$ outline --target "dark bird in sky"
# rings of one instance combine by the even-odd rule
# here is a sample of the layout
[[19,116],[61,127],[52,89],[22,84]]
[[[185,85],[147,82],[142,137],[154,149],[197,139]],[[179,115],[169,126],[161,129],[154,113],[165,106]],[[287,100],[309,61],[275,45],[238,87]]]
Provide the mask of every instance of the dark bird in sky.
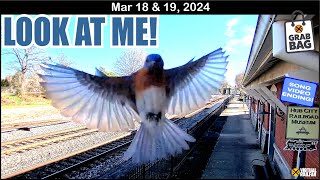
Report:
[[190,149],[187,142],[195,142],[194,138],[183,130],[170,120],[166,118],[165,114],[178,115],[182,115],[187,114],[204,106],[209,100],[212,94],[217,93],[220,86],[225,77],[228,56],[224,56],[224,52],[220,48],[196,60],[192,60],[181,66],[170,69],[164,69],[164,62],[161,56],[157,54],[151,54],[147,56],[144,65],[141,69],[129,76],[115,77],[109,77],[100,72],[96,75],[92,75],[72,68],[61,65],[44,64],[42,67],[44,73],[38,75],[44,80],[40,83],[46,89],[46,96],[52,100],[52,105],[60,110],[61,114],[67,117],[71,117],[73,121],[83,123],[89,128],[96,128],[100,131],[122,131],[135,129],[134,120],[141,124],[131,144],[123,156],[124,160],[132,159],[135,163],[143,163],[152,162],[158,159],[166,158],[180,153],[184,150]]

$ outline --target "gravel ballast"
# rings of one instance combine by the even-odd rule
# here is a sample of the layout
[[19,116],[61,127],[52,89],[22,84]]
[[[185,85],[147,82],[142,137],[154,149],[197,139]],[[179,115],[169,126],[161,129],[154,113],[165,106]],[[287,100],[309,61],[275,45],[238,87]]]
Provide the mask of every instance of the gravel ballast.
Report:
[[[115,133],[109,132],[94,132],[87,135],[56,143],[52,143],[52,144],[19,153],[15,153],[1,157],[1,175],[2,177],[10,174],[50,160],[56,159],[76,151],[91,147],[95,145],[109,140],[114,139],[127,133],[128,132],[119,132]],[[34,112],[30,113],[30,108],[26,109],[20,109],[16,111],[9,109],[5,109],[5,111],[1,113],[1,118],[5,117],[6,121],[1,122],[17,122],[36,121],[53,119],[66,120],[70,119],[62,116],[52,107],[50,107],[33,108]],[[1,142],[10,141],[38,135],[45,134],[68,129],[83,126],[72,122],[67,122],[67,123],[31,128],[30,131],[21,131],[21,130],[9,132],[1,133]],[[116,163],[119,157],[110,159],[103,162],[98,166],[93,168],[87,172],[75,175],[76,178],[91,178],[97,176],[102,169],[107,170],[113,166],[113,163]],[[195,122],[181,122],[182,128],[185,129]],[[202,117],[208,114],[204,112],[201,112],[195,116]],[[9,120],[10,112],[13,120]],[[215,105],[209,108],[214,108],[218,106]],[[30,115],[28,117],[28,110]]]

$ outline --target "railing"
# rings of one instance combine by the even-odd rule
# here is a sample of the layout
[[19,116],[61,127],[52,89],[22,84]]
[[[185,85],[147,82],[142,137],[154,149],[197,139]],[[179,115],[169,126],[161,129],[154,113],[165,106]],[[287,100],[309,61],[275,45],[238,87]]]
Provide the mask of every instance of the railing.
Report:
[[[167,160],[161,160],[151,163],[137,167],[135,167],[129,164],[124,167],[120,168],[109,174],[107,178],[116,179],[120,178],[131,179],[167,179],[173,177],[175,171],[179,169],[179,168],[183,163],[186,159],[189,154],[191,153],[197,142],[192,143],[188,142],[190,149],[187,151],[185,151],[179,155],[174,157],[172,156]],[[218,107],[201,121],[187,131],[190,134],[197,139],[203,136],[206,131],[214,121],[216,117],[218,117],[225,108],[228,103],[233,96],[231,95]]]

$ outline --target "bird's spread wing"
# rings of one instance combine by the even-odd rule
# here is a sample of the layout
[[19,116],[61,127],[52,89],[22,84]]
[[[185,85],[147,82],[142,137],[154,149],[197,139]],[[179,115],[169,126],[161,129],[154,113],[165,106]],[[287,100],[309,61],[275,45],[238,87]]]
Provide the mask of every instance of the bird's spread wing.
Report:
[[72,117],[72,120],[78,122],[86,124],[87,127],[92,128],[97,128],[101,131],[117,131],[135,128],[133,119],[138,120],[139,119],[136,109],[134,93],[131,86],[133,81],[131,76],[118,77],[98,76],[91,75],[81,71],[60,65],[45,64],[41,66],[45,74],[38,74],[44,81],[40,83],[46,89],[46,96],[52,100],[52,105],[60,110],[61,114],[68,117]]
[[210,99],[212,94],[217,93],[222,81],[225,79],[224,75],[226,71],[227,61],[228,56],[223,56],[224,54],[221,47],[195,61],[192,60],[182,66],[166,70],[165,71],[165,75],[167,86],[167,94],[170,100],[167,113],[170,115],[184,115],[200,108],[204,106]]

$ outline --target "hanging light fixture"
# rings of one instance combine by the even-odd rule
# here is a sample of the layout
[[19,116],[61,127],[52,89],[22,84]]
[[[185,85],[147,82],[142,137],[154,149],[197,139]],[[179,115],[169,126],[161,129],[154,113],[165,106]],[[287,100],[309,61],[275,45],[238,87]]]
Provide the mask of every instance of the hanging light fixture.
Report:
[[264,107],[263,110],[257,114],[263,115],[268,114],[272,114],[269,112],[265,111]]
[[[263,106],[263,110],[257,114],[263,115],[270,114],[272,113],[266,111],[265,110],[264,106]],[[261,105],[265,105],[263,104],[265,103],[260,103]]]
[[283,120],[284,122],[284,118],[285,114],[280,108],[276,106],[275,111],[276,111],[276,115],[280,117],[282,122]]

